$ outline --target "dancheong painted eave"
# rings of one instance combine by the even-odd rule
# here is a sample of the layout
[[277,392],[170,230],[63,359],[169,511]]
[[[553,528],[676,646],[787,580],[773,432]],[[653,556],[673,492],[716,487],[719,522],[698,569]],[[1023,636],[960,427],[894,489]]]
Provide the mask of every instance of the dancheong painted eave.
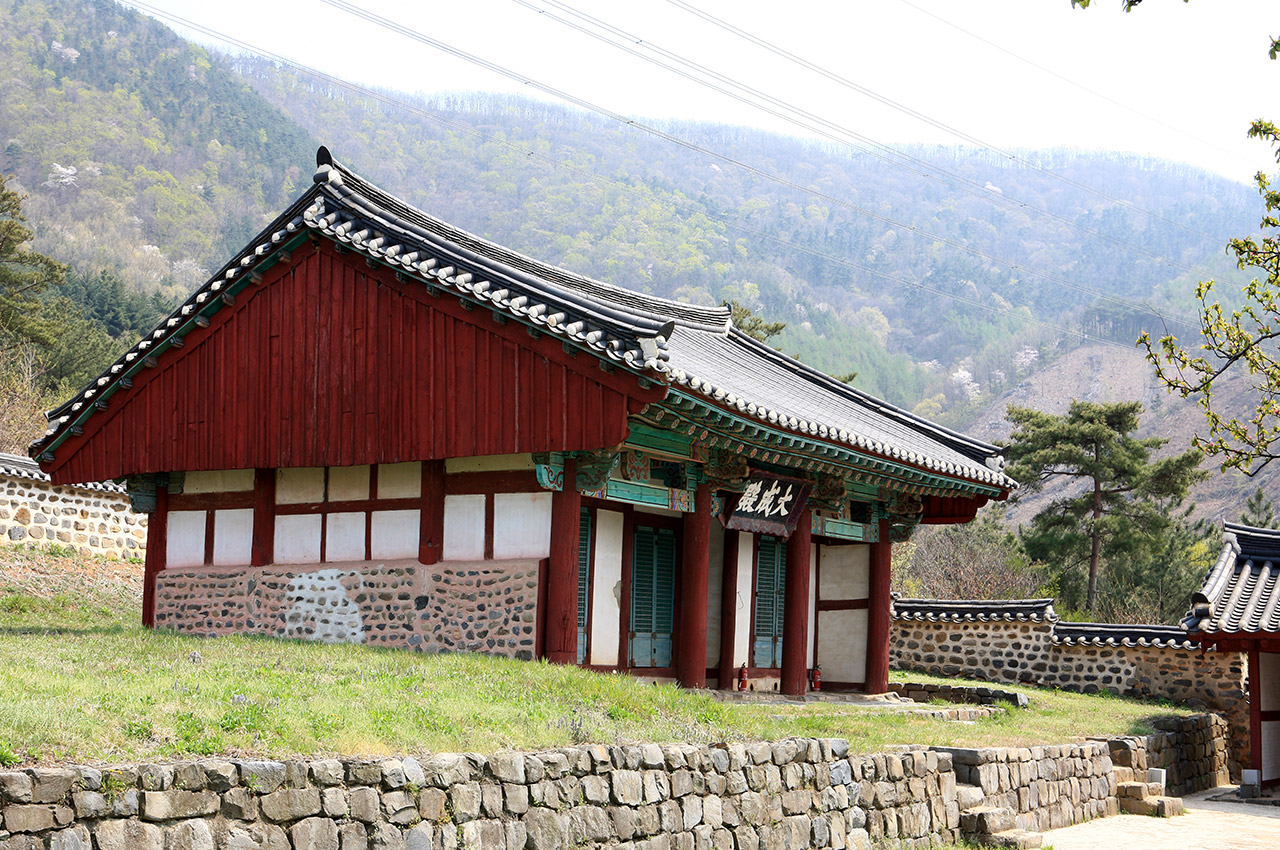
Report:
[[[87,421],[109,406],[112,395],[130,390],[140,370],[179,355],[186,334],[208,326],[246,290],[260,284],[265,273],[311,239],[321,239],[362,256],[371,267],[394,270],[397,279],[461,301],[467,308],[490,310],[496,321],[523,324],[530,335],[560,339],[567,350],[589,352],[603,367],[632,374],[642,387],[668,385],[692,392],[748,421],[806,436],[818,443],[850,448],[955,481],[961,490],[982,489],[1005,495],[1017,485],[1004,474],[999,449],[927,421],[842,384],[746,336],[733,325],[728,308],[691,305],[633,292],[534,260],[445,223],[388,194],[335,161],[326,148],[319,149],[314,184],[186,302],[77,395],[48,414],[49,429],[29,450],[55,477],[66,453],[78,451]],[[122,477],[137,470],[113,470]]]

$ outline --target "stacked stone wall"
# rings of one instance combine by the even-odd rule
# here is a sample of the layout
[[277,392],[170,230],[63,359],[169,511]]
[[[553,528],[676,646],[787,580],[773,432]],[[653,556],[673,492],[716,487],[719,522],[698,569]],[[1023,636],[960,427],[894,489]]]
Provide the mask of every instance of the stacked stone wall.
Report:
[[[1054,641],[1052,622],[982,621],[923,621],[894,619],[891,634],[891,665],[897,669],[924,671],[935,675],[968,677],[987,681],[1040,685],[1088,693],[1103,691],[1146,699],[1165,699],[1223,713],[1235,729],[1248,730],[1247,665],[1244,654],[1208,652],[1172,646],[1102,646]],[[1248,760],[1248,736],[1237,735],[1232,738],[1233,776]]]
[[1207,778],[1200,760],[1179,762],[1223,720],[1201,717],[1181,720],[1157,736],[1019,749],[911,749],[866,755],[850,754],[843,739],[807,739],[721,745],[580,746],[529,754],[439,754],[419,759],[291,761],[219,760],[106,768],[64,767],[0,771],[0,850],[459,850],[549,850],[598,846],[637,850],[817,848],[922,847],[956,842],[994,805],[1009,808],[1026,828],[1043,829],[1116,813],[1118,776],[1145,779],[1137,765],[1178,765],[1189,783]]
[[427,567],[415,561],[335,565],[331,567],[203,568],[162,570],[157,576],[156,627],[205,636],[245,633],[337,643],[357,643],[431,651],[470,651],[528,659],[535,655],[539,560],[444,562]]
[[29,543],[43,547],[54,545],[72,548],[82,556],[101,555],[118,558],[145,558],[147,515],[132,512],[126,493],[113,490],[73,486],[55,486],[46,481],[0,473],[0,538],[13,543]]

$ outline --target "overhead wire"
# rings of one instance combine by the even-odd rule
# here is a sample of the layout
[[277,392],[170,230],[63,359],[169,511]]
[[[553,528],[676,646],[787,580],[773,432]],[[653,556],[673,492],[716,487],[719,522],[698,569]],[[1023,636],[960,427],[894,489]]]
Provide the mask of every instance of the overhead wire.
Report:
[[[1014,152],[1005,149],[928,115],[845,77],[776,44],[699,8],[686,0],[666,0],[671,4],[719,28],[842,86],[911,117],[1041,174],[1099,198],[1145,215],[1153,219],[1209,241],[1226,244],[1226,237],[1218,237],[1172,219],[1042,166]],[[565,6],[558,0],[543,0],[558,7]],[[525,0],[515,0],[523,5]]]
[[[596,182],[622,189],[639,196],[638,188],[634,185],[549,156],[531,148],[525,148],[506,139],[492,136],[467,125],[450,120],[432,110],[417,106],[377,90],[343,79],[212,28],[138,0],[129,0],[129,4],[159,18],[200,33],[244,52],[303,73],[329,84],[392,107],[398,108],[449,128],[507,148],[541,161],[554,168],[576,172]],[[1002,308],[942,290],[850,260],[844,257],[790,241],[748,226],[740,222],[697,208],[698,214],[741,232],[758,237],[785,248],[826,260],[836,264],[997,315],[1012,315],[1021,321],[1084,340],[1130,351],[1130,346],[1090,334],[1080,329],[1061,326],[1032,316],[1017,316],[1014,307]],[[692,208],[693,201],[684,200]]]
[[[762,179],[811,196],[981,259],[988,263],[1044,280],[1125,307],[1138,306],[1132,301],[1095,290],[1056,274],[1028,267],[1016,261],[1001,257],[862,206],[848,199],[827,193],[758,167],[653,125],[629,117],[495,63],[344,0],[322,0],[327,4],[386,29],[565,101],[579,107],[747,172]],[[1195,320],[1143,307],[1166,321],[1173,321],[1190,328],[1199,326]],[[1168,262],[1184,274],[1194,272],[1196,267]]]

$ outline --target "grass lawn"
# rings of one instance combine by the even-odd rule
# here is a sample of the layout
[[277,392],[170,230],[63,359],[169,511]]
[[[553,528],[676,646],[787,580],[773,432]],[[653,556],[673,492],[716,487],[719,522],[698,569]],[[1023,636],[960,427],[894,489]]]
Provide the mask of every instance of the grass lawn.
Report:
[[[855,751],[874,751],[895,743],[970,746],[1061,743],[1080,735],[1137,734],[1149,732],[1148,718],[1187,711],[1120,698],[1026,688],[1032,708],[969,724],[835,705],[726,705],[704,695],[571,668],[463,654],[434,656],[359,646],[333,646],[251,637],[200,639],[148,631],[140,627],[141,564],[56,556],[12,546],[0,549],[0,764],[51,761],[96,763],[220,754],[274,756],[409,753],[549,748],[578,742],[711,741],[810,736],[849,738]],[[896,679],[930,680],[924,675],[896,673]]]

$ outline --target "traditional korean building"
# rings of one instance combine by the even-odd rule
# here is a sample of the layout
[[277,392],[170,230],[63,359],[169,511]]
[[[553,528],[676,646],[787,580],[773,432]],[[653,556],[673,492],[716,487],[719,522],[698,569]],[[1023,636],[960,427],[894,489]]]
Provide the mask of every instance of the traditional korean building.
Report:
[[881,692],[888,679],[890,549],[919,523],[962,523],[1013,487],[996,448],[925,421],[808,368],[737,330],[727,309],[683,304],[618,288],[548,265],[459,230],[398,200],[341,166],[321,147],[313,186],[169,317],[77,396],[49,414],[50,428],[30,451],[55,482],[124,479],[137,509],[150,513],[144,621],[197,635],[245,632],[442,651],[467,650],[574,663],[697,686],[732,686],[745,666],[752,688],[804,693],[811,669],[821,664],[824,687]]
[[[1248,654],[1250,764],[1253,769],[1259,770],[1262,787],[1280,786],[1280,530],[1225,523],[1224,542],[1219,558],[1200,589],[1192,598],[1192,608],[1182,623],[1192,639],[1198,640],[1205,649]],[[1247,730],[1233,730],[1240,735]]]

